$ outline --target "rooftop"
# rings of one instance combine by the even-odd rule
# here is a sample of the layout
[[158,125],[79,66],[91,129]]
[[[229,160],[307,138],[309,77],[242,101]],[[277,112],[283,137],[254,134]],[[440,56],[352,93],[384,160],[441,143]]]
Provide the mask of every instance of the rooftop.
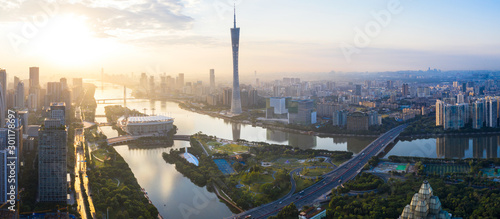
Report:
[[173,118],[165,116],[159,115],[155,116],[139,116],[129,117],[128,119],[128,123],[147,123],[152,122],[169,121],[173,121]]

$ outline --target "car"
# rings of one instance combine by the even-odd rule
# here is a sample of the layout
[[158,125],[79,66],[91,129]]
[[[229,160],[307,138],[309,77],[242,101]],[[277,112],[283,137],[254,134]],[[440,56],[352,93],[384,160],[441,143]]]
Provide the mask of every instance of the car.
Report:
[[282,201],[280,201],[279,204],[282,204]]

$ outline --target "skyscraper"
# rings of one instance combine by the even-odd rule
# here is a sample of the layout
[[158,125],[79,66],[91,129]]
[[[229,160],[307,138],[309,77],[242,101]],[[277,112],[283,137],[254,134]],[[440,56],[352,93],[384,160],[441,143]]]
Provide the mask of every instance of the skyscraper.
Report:
[[67,186],[66,178],[67,166],[67,151],[66,142],[67,134],[65,126],[61,126],[61,120],[53,118],[45,118],[44,126],[39,129],[39,155],[38,164],[39,168],[38,175],[39,179],[38,186],[39,200],[42,202],[66,202]]
[[486,126],[489,127],[496,128],[497,126],[497,106],[498,104],[496,99],[495,98],[487,97],[486,100]]
[[445,103],[444,102],[440,100],[436,100],[436,117],[435,115],[436,121],[436,126],[442,126],[444,122],[444,107]]
[[232,91],[231,112],[233,114],[240,114],[242,113],[239,81],[238,64],[238,60],[239,42],[240,28],[236,28],[236,15],[234,10],[234,26],[231,30],[232,51],[233,59],[233,87]]
[[8,129],[4,128],[0,128],[0,203],[4,203],[8,200],[7,193],[8,192],[7,187],[7,177],[8,173],[7,158],[8,152],[7,148],[7,144],[8,138],[7,139]]
[[39,67],[30,67],[29,70],[29,77],[30,82],[29,86],[30,90],[32,88],[38,88],[40,86],[39,77]]
[[484,108],[485,106],[483,101],[479,100],[475,102],[474,102],[472,106],[472,127],[475,129],[480,129],[483,127],[484,119]]
[[407,97],[410,93],[409,92],[409,87],[407,83],[404,83],[402,86],[402,95],[403,97]]
[[6,106],[6,101],[7,83],[7,79],[6,70],[4,69],[0,69],[0,86],[1,84],[0,93],[1,91],[0,98],[0,128],[3,128],[5,124],[5,116],[7,107]]
[[16,92],[15,106],[20,109],[22,109],[26,106],[24,104],[25,100],[24,89],[24,84],[21,80],[17,85]]
[[210,69],[210,88],[213,89],[215,88],[215,76],[214,69]]
[[177,88],[181,91],[182,91],[185,84],[184,83],[184,73],[179,73],[176,81],[177,83]]

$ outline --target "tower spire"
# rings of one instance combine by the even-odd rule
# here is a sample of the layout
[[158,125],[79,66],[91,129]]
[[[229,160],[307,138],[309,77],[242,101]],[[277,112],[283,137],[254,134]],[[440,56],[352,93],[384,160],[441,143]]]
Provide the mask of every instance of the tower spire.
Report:
[[236,28],[236,19],[235,6],[235,2],[234,4],[234,28]]

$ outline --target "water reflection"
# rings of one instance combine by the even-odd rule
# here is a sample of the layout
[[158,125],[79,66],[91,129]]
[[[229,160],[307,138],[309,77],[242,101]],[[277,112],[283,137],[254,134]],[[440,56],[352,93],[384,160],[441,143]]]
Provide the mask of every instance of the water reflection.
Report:
[[315,148],[317,144],[316,140],[316,136],[304,135],[297,134],[293,133],[289,133],[288,136],[289,140],[288,144],[294,147],[297,147],[301,149],[310,149]]
[[237,123],[232,123],[232,133],[233,141],[236,141],[240,139],[241,131],[241,124]]
[[285,143],[288,139],[288,133],[280,131],[268,129],[266,131],[266,138],[267,140],[276,142],[281,143]]
[[454,136],[448,136],[426,139],[405,140],[399,141],[389,153],[385,157],[392,155],[403,156],[413,156],[435,158],[454,158],[458,159],[473,158],[498,158],[500,153],[500,148],[499,144],[500,140],[500,135],[490,135],[488,136],[464,136],[460,137]]

